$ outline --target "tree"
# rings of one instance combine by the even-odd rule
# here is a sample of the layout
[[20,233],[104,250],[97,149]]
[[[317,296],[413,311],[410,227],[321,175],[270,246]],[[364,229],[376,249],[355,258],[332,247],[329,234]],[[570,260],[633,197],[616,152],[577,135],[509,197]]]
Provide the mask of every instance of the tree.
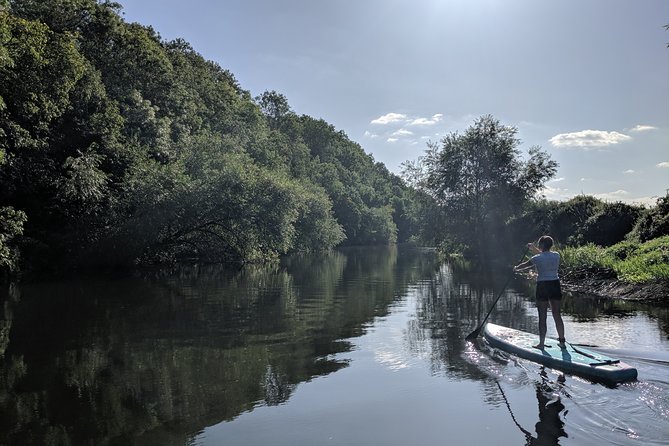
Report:
[[641,213],[642,208],[619,202],[613,203],[605,203],[600,207],[598,212],[588,218],[583,225],[577,232],[573,238],[576,243],[580,245],[591,243],[605,247],[613,245],[623,240],[628,233],[633,229]]
[[122,20],[119,3],[103,0],[0,0],[0,201],[3,257],[16,264],[19,246],[26,266],[72,268],[131,264],[196,257],[204,260],[245,262],[266,259],[293,252],[327,249],[339,244],[394,243],[401,223],[403,240],[411,238],[416,207],[406,185],[341,132],[323,120],[294,114],[285,96],[270,90],[255,98],[241,88],[232,73],[198,54],[188,43],[180,39],[164,43],[154,29]]
[[549,232],[558,243],[573,244],[578,243],[578,234],[582,231],[585,226],[587,221],[591,221],[594,216],[601,212],[604,205],[602,201],[592,196],[584,195],[578,195],[565,202],[558,203],[556,207],[550,210],[550,215]]
[[26,221],[26,216],[24,212],[16,210],[11,207],[0,207],[0,274],[5,270],[13,273],[18,267],[18,262],[19,252],[14,243],[17,236],[20,236],[23,232],[23,226]]
[[536,146],[528,151],[528,158],[524,161],[518,148],[520,141],[516,138],[517,128],[505,126],[489,115],[479,117],[462,135],[456,132],[443,138],[440,144],[430,144],[425,156],[407,170],[406,174],[414,177],[414,182],[433,197],[447,214],[445,230],[438,238],[442,243],[453,246],[464,246],[470,255],[479,255],[488,252],[488,242],[494,237],[504,237],[506,221],[521,211],[524,204],[538,193],[545,182],[554,176],[558,164]]
[[658,198],[656,205],[643,212],[636,223],[634,229],[630,235],[634,238],[638,238],[642,243],[665,235],[669,235],[669,192],[663,197]]
[[292,111],[285,96],[273,90],[271,91],[266,91],[259,95],[255,99],[264,115],[266,116],[271,129],[277,129],[282,119],[286,116],[292,113]]

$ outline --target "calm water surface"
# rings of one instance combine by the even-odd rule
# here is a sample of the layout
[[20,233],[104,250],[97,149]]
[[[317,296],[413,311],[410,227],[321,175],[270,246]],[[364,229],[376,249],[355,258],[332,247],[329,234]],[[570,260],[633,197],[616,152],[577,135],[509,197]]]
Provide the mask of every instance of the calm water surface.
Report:
[[[612,388],[550,370],[492,349],[481,339],[471,344],[464,340],[488,310],[508,275],[471,274],[456,266],[438,262],[432,251],[399,247],[349,250],[286,259],[279,265],[227,270],[217,267],[191,267],[128,277],[84,279],[11,286],[0,292],[0,444],[7,445],[436,445],[669,445],[669,307],[567,295],[563,305],[569,341],[590,344],[637,367],[640,380]],[[538,331],[531,284],[517,279],[502,296],[489,320],[527,331]]]

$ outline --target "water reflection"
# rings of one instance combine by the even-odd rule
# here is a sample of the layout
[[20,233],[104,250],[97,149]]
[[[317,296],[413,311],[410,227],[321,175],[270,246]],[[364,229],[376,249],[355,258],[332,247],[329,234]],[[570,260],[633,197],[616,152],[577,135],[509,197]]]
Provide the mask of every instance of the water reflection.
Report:
[[5,291],[0,322],[0,444],[133,444],[184,444],[189,437],[208,425],[233,418],[258,405],[277,405],[287,402],[297,384],[347,367],[347,361],[333,359],[334,354],[351,349],[350,339],[363,334],[374,318],[386,314],[392,303],[403,295],[408,286],[434,274],[435,258],[429,255],[398,256],[396,247],[362,253],[354,251],[292,257],[279,265],[246,267],[235,272],[218,267],[193,266],[134,277],[83,279],[25,285]]
[[[400,339],[387,339],[375,358],[392,370],[403,370],[416,364],[415,357],[429,364],[430,376],[457,382],[465,380],[480,382],[493,401],[499,400],[495,367],[503,367],[505,359],[473,346],[464,339],[479,323],[507,278],[506,273],[474,272],[440,262],[431,251],[390,247],[383,249],[353,249],[321,255],[296,256],[272,266],[250,266],[237,270],[198,265],[128,277],[87,278],[13,286],[3,291],[0,313],[0,444],[149,444],[174,445],[189,444],[205,427],[236,419],[261,406],[286,406],[300,384],[352,366],[343,352],[351,352],[356,338],[367,333],[411,297],[415,310],[403,327],[396,327]],[[600,321],[642,311],[666,329],[669,319],[666,309],[567,296],[563,308],[575,320]],[[490,321],[529,331],[537,330],[534,308],[528,301],[530,283],[514,282],[494,308]],[[558,404],[542,417],[555,420],[551,413],[565,414]],[[565,427],[548,423],[542,432],[558,432]],[[539,438],[539,427],[532,436]]]

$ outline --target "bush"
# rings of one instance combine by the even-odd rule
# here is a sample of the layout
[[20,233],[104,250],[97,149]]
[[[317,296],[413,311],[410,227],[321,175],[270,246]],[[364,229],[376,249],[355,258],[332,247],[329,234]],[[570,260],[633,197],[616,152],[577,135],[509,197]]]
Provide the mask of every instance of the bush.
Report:
[[618,279],[630,283],[640,283],[660,280],[664,281],[669,280],[669,236],[664,236],[648,242],[639,244],[631,241],[624,241],[608,248],[604,248],[591,244],[578,247],[566,247],[560,250],[562,257],[562,268],[567,271],[581,269],[612,269],[616,274]]
[[586,244],[588,240],[579,240],[577,235],[581,232],[587,221],[597,214],[605,204],[592,196],[580,195],[569,200],[558,204],[557,208],[552,209],[549,222],[550,232],[556,240],[563,243],[578,244]]
[[603,203],[584,223],[576,232],[572,238],[577,244],[593,243],[600,246],[610,246],[622,241],[625,237],[633,228],[643,209],[637,206],[633,206],[620,202],[614,203]]
[[615,262],[614,267],[619,279],[627,282],[636,283],[645,282],[655,280],[669,280],[669,236],[664,236],[642,244],[632,253],[623,260]]
[[632,231],[631,236],[643,242],[651,240],[662,236],[669,235],[669,193],[665,196],[658,199],[655,206],[647,210],[641,215]]
[[588,244],[580,247],[571,247],[567,246],[560,250],[562,261],[562,266],[567,269],[594,268],[611,268],[615,261],[614,257],[602,248],[593,244]]

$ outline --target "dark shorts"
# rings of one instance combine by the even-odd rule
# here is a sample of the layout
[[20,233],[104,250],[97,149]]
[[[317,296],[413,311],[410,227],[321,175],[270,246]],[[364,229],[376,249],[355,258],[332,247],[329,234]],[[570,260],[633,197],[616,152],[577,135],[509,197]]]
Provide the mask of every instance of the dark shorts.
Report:
[[546,301],[547,300],[560,300],[562,297],[560,282],[559,280],[552,280],[548,281],[540,281],[536,283],[536,300]]

